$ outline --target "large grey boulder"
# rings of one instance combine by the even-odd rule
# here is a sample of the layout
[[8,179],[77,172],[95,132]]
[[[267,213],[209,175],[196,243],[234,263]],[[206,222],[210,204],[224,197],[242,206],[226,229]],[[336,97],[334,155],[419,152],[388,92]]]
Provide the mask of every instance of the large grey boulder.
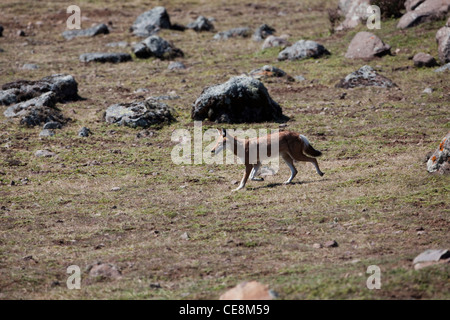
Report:
[[281,107],[272,99],[263,83],[251,77],[245,76],[232,77],[229,81],[222,84],[206,87],[194,103],[191,112],[191,118],[195,120],[201,120],[210,119],[208,120],[224,123],[249,123],[271,121],[278,120],[283,118]]
[[212,22],[208,19],[203,16],[199,16],[194,22],[189,23],[186,27],[186,28],[191,29],[197,32],[206,31],[212,31],[214,30],[214,26]]
[[397,25],[397,28],[402,29],[409,28],[425,22],[427,22],[442,19],[449,12],[450,8],[450,0],[426,0],[414,7],[414,10],[409,11],[404,14],[400,19]]
[[439,29],[437,33],[436,34],[436,40],[438,44],[438,52],[440,61],[445,64],[446,63],[450,62],[450,18],[449,18],[445,26]]
[[438,147],[430,157],[427,163],[427,168],[428,172],[432,173],[449,174],[450,172],[450,131],[441,141]]
[[79,58],[81,62],[94,62],[107,63],[105,62],[113,63],[117,63],[131,61],[132,59],[131,55],[127,53],[109,53],[97,52],[95,53],[89,53],[81,54]]
[[388,88],[396,86],[391,80],[385,77],[378,74],[371,66],[365,65],[356,71],[348,75],[337,84],[336,87],[341,88],[346,88],[365,87],[374,86],[379,87]]
[[105,113],[105,121],[112,124],[124,125],[135,128],[136,127],[141,127],[146,128],[153,125],[157,125],[171,122],[175,120],[173,113],[174,113],[173,109],[164,103],[152,100],[144,100],[130,103],[121,103],[112,105],[108,107]]
[[329,55],[330,53],[324,46],[314,41],[308,40],[301,40],[286,48],[278,54],[278,60],[282,61],[283,60],[299,60],[309,58],[318,58],[324,55]]
[[160,29],[170,29],[172,26],[169,15],[164,7],[159,6],[154,8],[139,15],[133,24],[130,29],[134,35],[141,37],[147,37],[152,35]]
[[184,55],[183,50],[179,49],[174,46],[169,42],[158,36],[154,35],[147,38],[143,41],[134,46],[133,50],[136,57],[146,59],[146,58],[155,57],[161,59],[173,59],[179,57],[183,57]]
[[385,43],[378,37],[372,33],[363,31],[357,33],[352,40],[345,55],[346,58],[351,59],[372,59],[376,57],[380,57],[390,53],[391,46]]
[[56,102],[61,102],[74,101],[79,99],[78,92],[78,85],[73,76],[65,74],[55,74],[36,81],[20,80],[4,84],[0,93],[0,105],[8,105],[28,100],[39,96],[47,92],[53,92],[55,95]]
[[61,115],[60,110],[55,107],[56,101],[56,96],[54,92],[51,91],[44,93],[40,96],[9,106],[4,112],[5,117],[10,118],[20,118],[20,123],[29,126],[41,125],[42,123],[53,122],[66,123],[68,119],[65,118]]
[[67,30],[62,33],[62,35],[66,40],[70,40],[76,37],[92,37],[101,34],[109,34],[109,30],[107,26],[104,24],[99,24],[95,26],[87,29],[81,29]]
[[247,27],[238,27],[240,28],[234,28],[226,31],[216,33],[213,38],[215,40],[226,40],[230,38],[239,37],[245,38],[249,37],[252,33],[251,29]]

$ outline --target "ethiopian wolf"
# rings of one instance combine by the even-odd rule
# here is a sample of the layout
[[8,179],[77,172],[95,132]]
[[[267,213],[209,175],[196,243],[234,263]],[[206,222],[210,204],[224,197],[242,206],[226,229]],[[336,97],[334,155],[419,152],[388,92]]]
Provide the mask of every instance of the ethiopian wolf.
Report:
[[[215,145],[211,151],[212,154],[217,154],[224,149],[227,148],[240,158],[245,165],[245,172],[239,186],[232,191],[243,189],[249,177],[251,180],[260,181],[264,179],[255,177],[261,165],[261,162],[271,157],[277,156],[281,156],[291,170],[291,175],[285,183],[289,185],[298,172],[294,166],[293,160],[300,161],[311,162],[320,176],[325,175],[319,168],[317,161],[314,157],[318,157],[323,153],[313,148],[306,137],[297,133],[288,131],[284,131],[273,134],[269,134],[263,137],[240,139],[231,135],[224,129],[218,130],[219,136]],[[274,148],[274,143],[279,145]],[[313,157],[309,157],[305,154],[307,154]]]

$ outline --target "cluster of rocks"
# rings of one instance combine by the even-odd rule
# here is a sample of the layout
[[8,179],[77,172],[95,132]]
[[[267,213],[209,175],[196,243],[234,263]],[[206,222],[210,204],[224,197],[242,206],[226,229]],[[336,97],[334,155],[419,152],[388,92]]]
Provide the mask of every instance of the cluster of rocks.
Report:
[[57,122],[61,124],[67,123],[68,119],[64,117],[56,106],[56,102],[61,102],[74,101],[79,99],[78,92],[78,85],[74,78],[70,75],[62,74],[56,74],[37,81],[20,80],[13,82],[4,84],[0,93],[0,105],[10,105],[3,113],[8,118],[20,118],[20,123],[30,126],[38,125],[49,122]]
[[262,67],[251,71],[249,73],[250,76],[256,79],[262,79],[279,78],[283,78],[289,81],[294,81],[294,78],[288,75],[287,73],[280,69],[270,65],[266,65]]
[[[406,9],[406,13],[400,18],[396,28],[403,29],[413,27],[422,23],[441,19],[445,17],[450,10],[450,0],[407,0],[403,3]],[[337,11],[340,16],[344,18],[342,22],[335,30],[353,29],[360,24],[366,22],[371,13],[371,11],[367,9],[371,5],[379,5],[381,13],[390,11],[393,5],[397,5],[396,13],[400,12],[399,7],[401,6],[401,2],[396,4],[392,1],[386,1],[386,2],[371,0],[340,0],[338,6]]]
[[422,23],[437,20],[444,18],[450,9],[450,0],[406,0],[405,5],[407,11],[400,19],[397,25],[397,28],[402,29],[413,27]]

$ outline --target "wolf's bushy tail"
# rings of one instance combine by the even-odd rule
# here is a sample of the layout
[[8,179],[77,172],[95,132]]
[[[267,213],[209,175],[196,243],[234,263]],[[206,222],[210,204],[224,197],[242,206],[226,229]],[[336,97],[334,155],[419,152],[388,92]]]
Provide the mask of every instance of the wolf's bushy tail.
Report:
[[300,139],[304,142],[303,147],[303,151],[309,155],[310,155],[314,157],[318,157],[322,155],[322,152],[317,150],[313,148],[308,140],[305,136],[300,134]]

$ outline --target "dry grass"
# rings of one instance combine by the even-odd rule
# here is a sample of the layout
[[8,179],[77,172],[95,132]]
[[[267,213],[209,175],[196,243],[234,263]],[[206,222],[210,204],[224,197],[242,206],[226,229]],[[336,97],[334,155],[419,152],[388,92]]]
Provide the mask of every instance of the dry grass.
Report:
[[[215,25],[218,31],[238,26],[256,27],[265,22],[274,27],[278,34],[289,33],[291,42],[304,38],[319,40],[333,53],[329,58],[296,62],[276,62],[277,48],[260,52],[260,44],[248,39],[233,39],[226,42],[212,42],[212,33],[179,32],[164,30],[159,35],[173,41],[186,55],[183,61],[190,69],[177,72],[167,72],[168,61],[140,60],[116,65],[79,63],[78,56],[83,52],[131,50],[105,47],[106,43],[117,41],[138,41],[127,31],[136,16],[157,4],[137,1],[117,5],[114,1],[80,1],[82,13],[89,18],[82,24],[113,22],[110,35],[67,42],[61,37],[66,16],[64,2],[33,2],[27,5],[5,0],[0,5],[5,32],[1,42],[0,64],[1,84],[21,78],[36,79],[54,73],[71,73],[79,83],[79,93],[85,100],[58,106],[74,120],[50,139],[39,139],[39,128],[23,128],[8,121],[0,113],[0,297],[4,299],[112,299],[216,299],[225,289],[245,280],[254,279],[270,285],[283,299],[324,298],[348,299],[363,298],[449,298],[449,267],[444,265],[416,271],[411,266],[412,258],[427,248],[449,248],[449,177],[428,175],[423,160],[449,129],[449,93],[448,74],[437,74],[427,69],[392,69],[413,65],[408,57],[421,50],[437,56],[434,34],[442,21],[403,31],[395,30],[396,21],[386,21],[377,33],[400,54],[369,62],[398,84],[399,89],[335,89],[337,81],[363,64],[359,61],[346,61],[343,55],[356,30],[330,35],[327,10],[334,7],[334,1],[290,1],[276,5],[267,1],[257,5],[232,2],[171,1],[166,6],[173,22],[187,24],[200,14],[217,18]],[[190,107],[205,86],[222,81],[265,64],[272,64],[292,75],[304,75],[307,81],[294,83],[266,82],[269,92],[290,118],[288,128],[305,134],[316,148],[325,152],[319,163],[326,175],[321,179],[310,164],[298,164],[299,173],[292,186],[279,185],[290,173],[283,164],[279,173],[263,182],[250,182],[246,191],[231,194],[231,181],[241,178],[243,167],[219,165],[173,165],[170,160],[172,130],[179,128],[191,128]],[[149,88],[148,95],[179,94],[182,98],[167,102],[178,111],[178,122],[156,131],[155,137],[136,139],[137,130],[107,125],[101,119],[107,105],[139,99],[141,94],[132,93],[139,88]],[[123,278],[117,281],[96,281],[83,272],[82,290],[68,290],[65,285],[67,267],[75,263],[83,269],[97,261],[114,263],[122,270]],[[374,263],[382,269],[382,289],[373,291],[366,289],[366,268]],[[45,147],[58,154],[53,158],[35,158],[34,152]],[[337,248],[313,249],[312,244],[335,240],[340,244]],[[80,126],[88,126],[95,134],[87,139],[76,137]],[[41,69],[29,71],[19,70],[24,63],[37,63]],[[240,126],[244,128],[277,128],[276,123]],[[15,35],[20,27],[31,36],[22,39]],[[426,86],[436,89],[429,95],[421,93]],[[190,234],[189,241],[179,238],[185,231]],[[161,290],[149,287],[154,282],[161,283]],[[22,178],[28,178],[29,184],[21,185]],[[344,100],[338,98],[343,92],[348,92]],[[45,22],[40,28],[34,24],[38,21]],[[425,233],[418,235],[417,228],[423,228]],[[22,259],[31,254],[35,260]],[[28,22],[35,26],[27,30]],[[120,191],[110,191],[118,185]]]

